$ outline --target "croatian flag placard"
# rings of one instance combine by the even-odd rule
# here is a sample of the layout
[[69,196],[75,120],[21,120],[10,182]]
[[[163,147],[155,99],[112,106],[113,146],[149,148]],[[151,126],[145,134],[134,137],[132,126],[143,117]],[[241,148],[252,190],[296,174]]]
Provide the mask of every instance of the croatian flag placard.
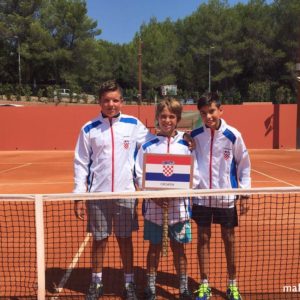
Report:
[[191,188],[192,184],[193,172],[193,159],[191,155],[160,154],[144,153],[143,189],[187,189]]

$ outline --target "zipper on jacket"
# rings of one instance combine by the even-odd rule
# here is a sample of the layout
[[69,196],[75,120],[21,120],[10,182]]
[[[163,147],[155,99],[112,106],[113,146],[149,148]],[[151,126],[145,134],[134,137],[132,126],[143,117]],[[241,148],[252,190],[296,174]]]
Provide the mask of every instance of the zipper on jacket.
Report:
[[210,152],[210,156],[209,171],[209,188],[212,189],[212,158],[213,144],[214,134],[215,132],[212,128],[211,130],[211,137]]
[[112,119],[109,119],[110,125],[111,134],[112,150],[112,176],[111,191],[114,192],[114,136],[112,124]]
[[[211,138],[210,151],[210,155],[209,172],[209,188],[212,189],[212,159],[213,145],[214,133],[215,133],[214,129],[211,129]],[[212,198],[213,197],[209,196],[209,205],[211,208],[211,202]]]
[[171,137],[168,137],[167,140],[167,153],[170,153],[170,143]]
[[92,191],[91,190],[94,179],[94,174],[96,173],[93,172],[91,177],[90,186],[89,184],[88,192]]

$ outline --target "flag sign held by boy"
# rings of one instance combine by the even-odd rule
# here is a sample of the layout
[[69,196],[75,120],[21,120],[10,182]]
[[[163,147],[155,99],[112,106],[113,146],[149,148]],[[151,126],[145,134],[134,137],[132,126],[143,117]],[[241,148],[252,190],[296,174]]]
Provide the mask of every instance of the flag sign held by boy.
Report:
[[191,155],[160,154],[145,153],[144,158],[143,188],[148,190],[155,189],[187,189],[191,188],[192,184],[193,172],[193,159]]
[[[164,154],[148,153],[144,153],[143,188],[144,190],[159,189],[188,189],[192,187],[193,173],[193,159],[191,155]],[[163,238],[162,242],[163,248],[163,256],[167,256],[168,236],[168,209],[164,209],[163,214]]]

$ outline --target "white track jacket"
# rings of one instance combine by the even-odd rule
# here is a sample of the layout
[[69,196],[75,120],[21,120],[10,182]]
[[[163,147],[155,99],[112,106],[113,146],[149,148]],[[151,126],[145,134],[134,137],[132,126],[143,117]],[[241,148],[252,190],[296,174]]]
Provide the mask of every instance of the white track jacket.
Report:
[[111,121],[101,115],[86,124],[82,128],[76,145],[74,163],[74,182],[75,184],[73,192],[78,193],[89,191],[90,192],[105,192],[134,191],[135,189],[133,181],[134,153],[137,147],[153,136],[143,124],[139,120],[134,117],[122,114],[112,119]]
[[[139,187],[142,188],[143,166],[143,157],[144,153],[153,153],[162,154],[166,153],[175,154],[192,154],[188,147],[188,143],[183,140],[183,132],[178,132],[176,136],[170,138],[162,136],[156,136],[142,145],[138,152],[135,166],[135,170]],[[169,201],[168,214],[168,221],[170,225],[190,219],[191,213],[189,198],[177,198]],[[149,199],[145,199],[143,203],[143,216],[148,220],[159,225],[162,225],[162,220],[163,212],[162,208]],[[199,183],[199,174],[196,159],[194,159],[194,170],[193,187],[197,187]]]
[[[191,135],[196,144],[196,154],[200,176],[200,183],[199,188],[204,189],[217,189],[242,188],[251,188],[250,165],[250,161],[248,153],[240,132],[226,123],[222,118],[219,130],[212,130],[204,125],[203,126],[192,131]],[[208,206],[229,208],[234,206],[234,197],[221,197],[203,197],[193,199],[193,204]]]

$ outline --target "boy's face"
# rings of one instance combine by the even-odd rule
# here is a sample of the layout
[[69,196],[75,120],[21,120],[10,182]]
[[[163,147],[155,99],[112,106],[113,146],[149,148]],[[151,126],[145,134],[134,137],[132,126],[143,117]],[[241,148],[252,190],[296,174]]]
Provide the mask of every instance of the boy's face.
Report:
[[207,126],[212,129],[218,129],[220,123],[220,119],[223,113],[223,110],[221,105],[219,108],[215,105],[217,104],[213,102],[209,105],[207,105],[203,107],[199,110],[203,123]]
[[168,108],[164,108],[160,114],[159,113],[158,120],[157,120],[159,125],[160,133],[166,136],[172,136],[172,135],[175,130],[177,126],[177,117],[174,113],[170,112]]
[[102,109],[102,113],[108,117],[109,118],[111,118],[118,114],[120,112],[123,102],[123,100],[120,92],[118,90],[116,91],[109,91],[103,94],[101,98],[99,99],[99,103]]

